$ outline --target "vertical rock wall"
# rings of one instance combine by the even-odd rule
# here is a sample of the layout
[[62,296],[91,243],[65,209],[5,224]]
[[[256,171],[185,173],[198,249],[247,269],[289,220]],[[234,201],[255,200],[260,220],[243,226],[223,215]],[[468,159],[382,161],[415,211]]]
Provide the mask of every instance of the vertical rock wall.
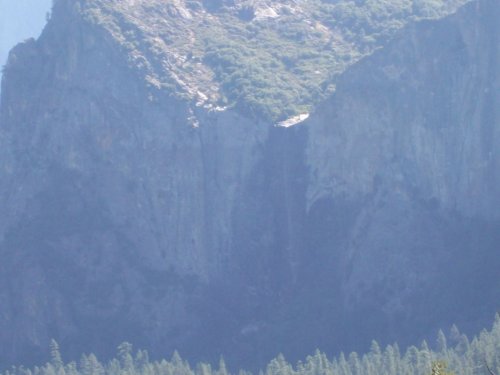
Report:
[[307,122],[285,129],[247,118],[233,110],[210,110],[146,80],[140,66],[106,28],[81,17],[75,2],[61,0],[51,22],[40,39],[22,44],[12,50],[3,80],[0,114],[0,305],[0,351],[11,361],[42,361],[49,338],[55,337],[70,357],[84,351],[109,356],[124,339],[162,356],[176,348],[192,359],[215,359],[221,354],[240,366],[260,365],[280,351],[295,359],[320,347],[327,351],[365,349],[371,340],[413,342],[454,321],[474,330],[488,322],[498,300],[497,256],[500,228],[498,53],[498,4],[491,0],[473,2],[448,19],[414,24],[384,48],[347,71],[338,83],[336,93],[322,104]]

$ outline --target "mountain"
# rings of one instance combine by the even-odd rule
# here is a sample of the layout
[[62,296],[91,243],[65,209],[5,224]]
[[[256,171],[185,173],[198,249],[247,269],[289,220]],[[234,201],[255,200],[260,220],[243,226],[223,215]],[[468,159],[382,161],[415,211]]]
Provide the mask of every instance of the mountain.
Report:
[[177,349],[189,359],[214,360],[222,354],[237,367],[258,367],[281,351],[293,360],[319,347],[330,352],[366,348],[371,341],[410,343],[454,323],[470,331],[487,325],[498,306],[500,286],[498,248],[500,244],[500,161],[498,1],[474,0],[445,18],[459,3],[391,3],[310,1],[246,2],[57,0],[41,38],[17,45],[10,53],[3,78],[0,111],[0,258],[0,351],[7,362],[40,362],[51,338],[57,339],[70,358],[90,351],[109,357],[120,342],[129,341],[158,355]]

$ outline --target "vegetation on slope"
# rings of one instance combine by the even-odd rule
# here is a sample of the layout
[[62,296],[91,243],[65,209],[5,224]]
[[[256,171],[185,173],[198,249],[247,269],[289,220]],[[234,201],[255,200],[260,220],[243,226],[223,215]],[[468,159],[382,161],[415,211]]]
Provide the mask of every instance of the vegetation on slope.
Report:
[[166,89],[208,106],[233,106],[249,115],[266,120],[277,121],[307,111],[323,97],[334,89],[335,78],[350,65],[379,47],[399,29],[411,20],[440,17],[450,13],[468,0],[369,0],[365,1],[345,0],[280,0],[228,0],[212,1],[190,0],[167,2],[156,0],[128,2],[93,0],[84,4],[81,10],[87,19],[106,28],[128,53],[131,64],[140,70],[148,83],[158,89]]
[[[317,351],[293,367],[281,354],[271,361],[260,375],[415,375],[443,374],[470,375],[488,374],[488,366],[496,374],[500,374],[500,316],[498,314],[491,330],[482,332],[471,341],[454,326],[448,338],[440,331],[438,335],[435,350],[431,350],[425,340],[419,348],[411,346],[402,355],[397,344],[391,345],[382,350],[378,343],[373,341],[369,352],[363,355],[353,352],[347,356],[342,353],[336,358],[329,360],[325,354]],[[118,347],[117,358],[103,364],[92,354],[82,356],[79,362],[63,363],[57,344],[53,341],[51,345],[51,361],[43,366],[30,369],[15,367],[1,375],[229,375],[230,373],[222,359],[217,367],[213,368],[210,364],[200,363],[193,368],[175,352],[170,360],[150,361],[147,351],[139,350],[134,354],[130,343],[123,343]],[[239,370],[238,375],[252,375],[249,371]]]
[[[211,67],[222,86],[223,98],[227,104],[239,106],[252,114],[256,114],[275,121],[310,110],[312,106],[333,90],[335,78],[350,65],[373,51],[409,21],[429,17],[435,18],[448,14],[465,1],[413,1],[409,0],[389,1],[347,1],[309,0],[293,4],[276,6],[270,2],[268,10],[276,8],[278,16],[244,22],[231,12],[221,10],[218,14],[222,27],[217,28],[212,25],[202,32],[209,37],[204,38],[204,60]],[[253,2],[250,9],[258,9],[258,2]]]

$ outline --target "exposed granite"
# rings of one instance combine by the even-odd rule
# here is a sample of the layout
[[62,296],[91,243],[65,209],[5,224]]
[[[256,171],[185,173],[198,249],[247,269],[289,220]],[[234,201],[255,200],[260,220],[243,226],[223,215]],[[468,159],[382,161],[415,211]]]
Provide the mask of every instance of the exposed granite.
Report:
[[[39,40],[18,45],[11,53],[3,81],[0,114],[0,328],[0,353],[10,361],[30,362],[43,359],[50,338],[56,338],[67,355],[77,356],[82,350],[108,356],[123,339],[162,355],[176,348],[192,359],[215,359],[222,353],[232,364],[257,366],[280,351],[296,359],[318,347],[328,350],[365,349],[371,339],[413,341],[455,321],[475,330],[488,322],[497,306],[500,232],[500,155],[498,77],[498,1],[486,0],[471,3],[447,19],[415,23],[380,50],[349,69],[337,83],[337,90],[305,122],[286,128],[251,119],[233,109],[224,110],[203,104],[185,87],[158,84],[160,72],[172,78],[176,70],[157,66],[154,57],[137,55],[113,34],[113,22],[102,22],[110,8],[102,6],[96,22],[78,1],[58,0],[52,20]],[[177,17],[189,17],[178,9]]]

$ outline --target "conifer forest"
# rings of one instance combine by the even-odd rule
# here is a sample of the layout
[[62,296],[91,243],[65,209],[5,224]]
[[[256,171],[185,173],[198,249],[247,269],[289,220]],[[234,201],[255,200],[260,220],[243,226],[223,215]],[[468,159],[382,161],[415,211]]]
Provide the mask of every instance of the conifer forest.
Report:
[[[281,353],[270,361],[265,368],[259,371],[257,375],[488,375],[500,373],[500,315],[497,315],[491,329],[482,331],[471,340],[454,325],[447,336],[440,330],[433,346],[424,340],[419,346],[411,346],[402,351],[396,343],[383,348],[374,340],[368,353],[352,352],[348,354],[342,353],[332,359],[319,350],[295,364],[289,363]],[[228,369],[222,357],[216,366],[208,363],[198,363],[194,366],[183,359],[176,350],[170,359],[151,360],[146,350],[134,350],[132,344],[125,342],[117,347],[116,357],[106,362],[102,362],[93,354],[82,354],[79,361],[64,362],[59,346],[53,339],[50,345],[50,361],[44,365],[31,368],[14,367],[1,375],[250,375],[254,373],[241,369]]]

